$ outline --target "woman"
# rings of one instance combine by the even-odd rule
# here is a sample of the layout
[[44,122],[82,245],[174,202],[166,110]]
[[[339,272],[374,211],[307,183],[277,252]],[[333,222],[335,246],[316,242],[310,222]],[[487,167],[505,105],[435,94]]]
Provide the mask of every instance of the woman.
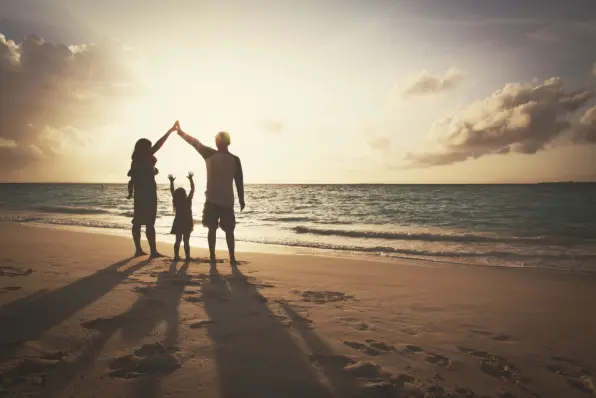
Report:
[[150,258],[154,258],[163,256],[157,251],[156,244],[155,222],[157,211],[157,188],[155,180],[155,176],[158,172],[155,166],[156,161],[154,154],[161,148],[172,132],[176,130],[179,122],[177,120],[174,125],[152,146],[151,141],[145,138],[140,139],[136,142],[132,158],[131,168],[128,173],[130,180],[129,191],[134,188],[134,215],[132,221],[132,232],[134,244],[136,249],[135,256],[141,256],[146,254],[141,247],[141,226],[146,225],[146,236],[150,246]]

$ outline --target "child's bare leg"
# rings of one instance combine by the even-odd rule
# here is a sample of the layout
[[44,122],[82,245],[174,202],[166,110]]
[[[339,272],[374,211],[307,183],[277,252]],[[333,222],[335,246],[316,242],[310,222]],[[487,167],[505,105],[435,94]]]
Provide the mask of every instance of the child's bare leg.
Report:
[[175,253],[174,260],[176,260],[176,261],[180,259],[179,255],[179,251],[180,245],[182,238],[182,234],[178,233],[176,235],[176,239],[174,245],[174,255]]
[[189,241],[190,237],[190,233],[186,233],[183,238],[184,242],[184,247],[186,259],[187,262],[190,261],[191,257],[190,256],[190,246]]

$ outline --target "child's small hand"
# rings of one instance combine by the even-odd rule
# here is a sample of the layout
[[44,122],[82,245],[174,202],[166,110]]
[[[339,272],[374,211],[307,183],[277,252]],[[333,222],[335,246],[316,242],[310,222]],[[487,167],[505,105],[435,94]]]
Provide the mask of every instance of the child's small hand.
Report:
[[132,194],[129,194],[127,197],[127,199],[132,199]]
[[175,179],[175,177],[171,174],[169,174],[168,177],[171,182],[173,182]]
[[192,180],[194,176],[194,173],[191,171],[189,171],[187,178],[190,180]]

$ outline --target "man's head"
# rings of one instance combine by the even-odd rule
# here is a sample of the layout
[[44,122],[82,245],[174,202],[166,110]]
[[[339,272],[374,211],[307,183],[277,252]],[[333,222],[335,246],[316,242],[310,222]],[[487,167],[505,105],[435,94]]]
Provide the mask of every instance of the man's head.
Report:
[[215,137],[215,142],[218,149],[219,150],[227,150],[229,145],[230,145],[231,141],[230,135],[226,132],[224,131],[220,131]]

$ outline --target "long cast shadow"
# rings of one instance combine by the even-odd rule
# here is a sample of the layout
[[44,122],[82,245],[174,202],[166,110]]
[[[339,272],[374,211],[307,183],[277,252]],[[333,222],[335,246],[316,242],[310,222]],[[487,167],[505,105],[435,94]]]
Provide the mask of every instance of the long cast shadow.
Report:
[[[164,342],[164,346],[171,346],[177,342],[179,335],[179,301],[184,290],[185,282],[188,278],[186,272],[188,265],[186,264],[177,272],[173,261],[168,272],[160,273],[154,287],[138,298],[129,310],[110,318],[99,318],[93,321],[87,322],[84,326],[98,333],[84,345],[74,361],[62,363],[59,369],[55,371],[45,390],[49,397],[57,393],[66,387],[75,377],[91,367],[103,349],[105,345],[119,330],[125,342],[132,344],[149,335],[161,320],[166,320],[166,328]],[[129,384],[130,391],[128,396],[135,397],[156,397],[160,395],[160,384],[159,377],[145,376]],[[164,304],[155,308],[151,302]]]
[[223,278],[213,269],[209,282],[202,285],[202,290],[205,310],[210,319],[207,327],[208,334],[213,342],[218,374],[220,393],[221,398],[252,397],[331,397],[330,393],[319,381],[305,354],[292,339],[289,328],[280,322],[266,304],[266,300],[238,269],[234,266],[231,277]]
[[118,269],[130,261],[132,257],[112,264],[94,273],[55,290],[38,292],[30,296],[10,303],[0,308],[0,347],[0,363],[10,359],[20,347],[19,343],[28,340],[35,340],[48,330],[69,318],[78,311],[96,301],[108,293],[130,275],[148,264],[150,260],[142,261],[122,271]]

